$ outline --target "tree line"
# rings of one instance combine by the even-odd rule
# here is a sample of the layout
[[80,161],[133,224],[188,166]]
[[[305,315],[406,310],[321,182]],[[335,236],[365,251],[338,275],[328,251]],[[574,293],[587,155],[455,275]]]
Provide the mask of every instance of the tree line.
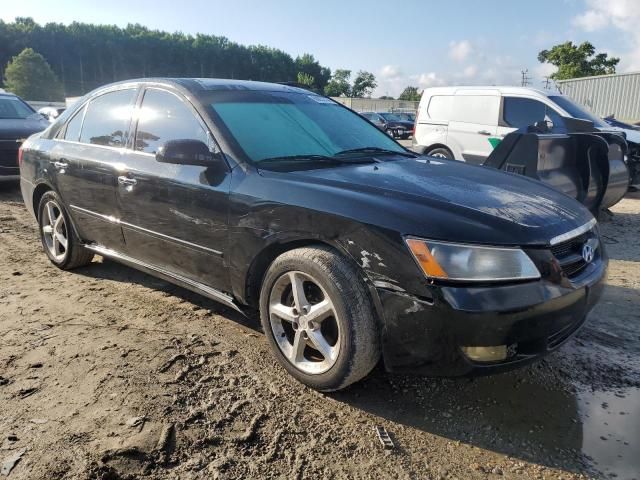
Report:
[[66,96],[81,95],[99,86],[119,80],[142,77],[166,76],[173,77],[211,77],[294,83],[301,79],[309,87],[322,92],[331,78],[331,70],[323,66],[309,53],[295,58],[281,50],[261,45],[246,46],[233,42],[222,36],[199,34],[194,35],[153,30],[138,24],[130,24],[123,28],[112,25],[96,25],[76,22],[66,25],[59,23],[38,24],[31,18],[18,17],[14,22],[0,21],[0,78],[5,78],[5,69],[9,62],[27,47],[42,55],[62,84]]

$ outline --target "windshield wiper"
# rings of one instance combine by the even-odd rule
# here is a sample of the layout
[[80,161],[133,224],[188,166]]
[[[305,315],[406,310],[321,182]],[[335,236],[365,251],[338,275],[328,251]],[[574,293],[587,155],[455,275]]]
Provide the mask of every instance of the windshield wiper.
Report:
[[339,152],[335,154],[335,156],[344,155],[355,153],[366,153],[389,154],[393,154],[407,156],[411,157],[415,157],[416,155],[407,151],[398,151],[386,149],[378,147],[363,147],[357,148],[344,150]]
[[315,161],[325,163],[339,164],[360,163],[368,163],[375,162],[378,160],[370,159],[353,159],[339,158],[330,156],[311,154],[304,154],[298,155],[272,157],[266,158],[258,161],[258,164],[269,163],[275,163],[279,162],[284,163],[288,162],[293,163],[306,160],[311,161]]

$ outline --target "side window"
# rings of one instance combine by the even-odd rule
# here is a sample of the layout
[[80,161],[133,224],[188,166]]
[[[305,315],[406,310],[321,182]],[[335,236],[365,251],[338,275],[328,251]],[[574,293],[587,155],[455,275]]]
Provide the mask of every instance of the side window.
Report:
[[159,89],[149,89],[145,92],[140,111],[135,140],[135,150],[155,154],[159,146],[169,140],[188,139],[199,140],[209,145],[207,132],[203,128],[200,122],[190,108],[174,94]]
[[78,141],[80,136],[80,131],[82,126],[82,122],[86,106],[84,106],[75,114],[67,124],[64,136],[64,140],[74,141]]
[[80,141],[84,143],[115,147],[123,147],[126,142],[136,90],[132,89],[125,89],[104,94],[90,101],[86,108]]
[[537,122],[547,119],[551,120],[556,128],[563,127],[564,123],[557,112],[540,101],[527,98],[513,97],[504,97],[503,113],[504,121],[510,126],[516,128],[521,128],[533,125]]

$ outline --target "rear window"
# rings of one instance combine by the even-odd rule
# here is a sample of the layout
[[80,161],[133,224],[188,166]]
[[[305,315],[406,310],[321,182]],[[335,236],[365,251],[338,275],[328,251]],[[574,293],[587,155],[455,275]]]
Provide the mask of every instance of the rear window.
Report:
[[20,99],[15,97],[0,97],[0,119],[25,119],[35,114],[36,112]]
[[122,147],[126,143],[126,139],[133,109],[133,103],[136,93],[136,89],[124,89],[104,94],[92,100],[86,108],[80,138],[80,142],[113,147]]

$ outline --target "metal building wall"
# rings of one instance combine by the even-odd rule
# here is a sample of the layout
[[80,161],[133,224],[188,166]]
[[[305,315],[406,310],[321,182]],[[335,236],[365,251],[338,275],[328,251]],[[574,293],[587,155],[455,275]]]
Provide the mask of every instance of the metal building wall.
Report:
[[332,97],[332,99],[358,112],[372,111],[375,112],[394,112],[399,111],[412,112],[416,112],[420,102],[384,99],[360,98],[338,97]]
[[556,81],[557,85],[561,92],[588,108],[596,114],[603,117],[614,114],[617,119],[632,121],[640,121],[640,72],[590,77]]

